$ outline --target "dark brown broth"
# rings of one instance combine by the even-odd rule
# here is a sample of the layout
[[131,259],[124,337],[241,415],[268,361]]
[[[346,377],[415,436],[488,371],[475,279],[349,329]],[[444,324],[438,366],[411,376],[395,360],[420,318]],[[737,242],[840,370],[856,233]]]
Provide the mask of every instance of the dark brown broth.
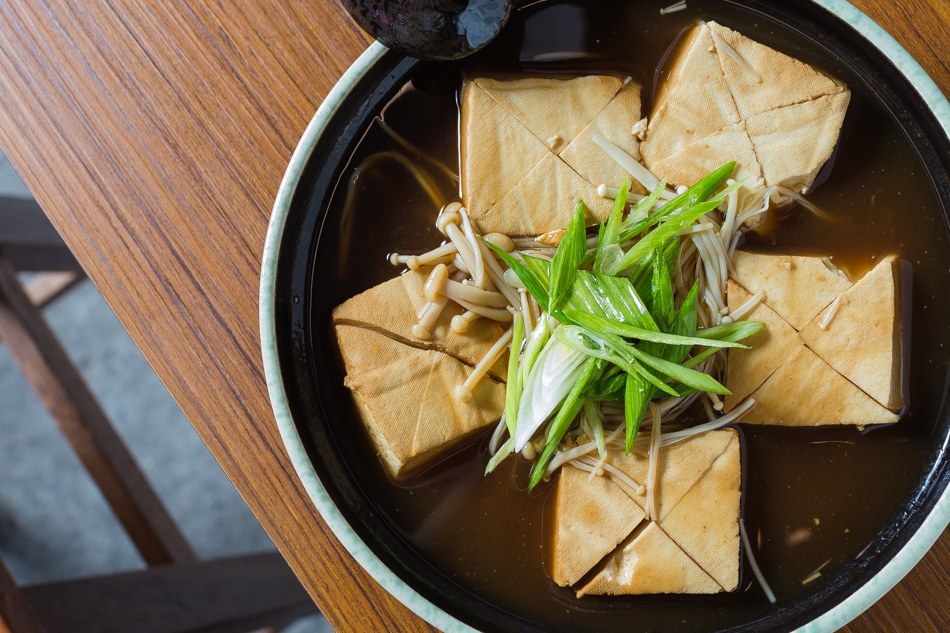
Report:
[[[465,64],[481,70],[545,72],[607,72],[632,76],[644,86],[644,110],[648,113],[658,63],[682,29],[701,19],[714,19],[822,68],[850,84],[853,94],[836,161],[827,181],[808,197],[836,218],[830,225],[798,207],[779,221],[772,232],[748,235],[748,244],[756,249],[803,250],[828,254],[847,272],[860,277],[880,256],[894,252],[913,263],[913,346],[905,361],[913,357],[911,410],[898,425],[862,433],[853,428],[793,429],[745,426],[744,514],[762,569],[782,603],[828,582],[842,564],[863,554],[919,480],[948,365],[948,303],[937,300],[940,283],[950,269],[946,233],[926,172],[894,120],[853,75],[789,33],[719,3],[690,0],[688,10],[660,17],[659,9],[672,1],[625,3],[614,2],[560,3],[536,8],[520,30],[518,18],[505,38]],[[511,458],[491,476],[483,477],[487,439],[484,434],[421,475],[396,485],[389,480],[360,432],[355,411],[350,426],[358,440],[340,443],[355,476],[392,527],[450,580],[493,605],[556,630],[585,631],[631,630],[694,631],[726,626],[765,615],[770,608],[745,565],[739,592],[716,596],[650,596],[577,600],[570,591],[555,587],[544,572],[544,509],[551,483],[528,496],[524,491],[527,464]],[[323,324],[332,305],[397,273],[384,258],[391,250],[421,251],[439,244],[441,237],[432,226],[438,210],[400,167],[361,174],[355,220],[360,227],[358,244],[342,245],[334,286],[322,289],[316,316]],[[385,121],[414,144],[451,165],[457,165],[457,114],[454,91],[460,80],[459,67],[440,67],[416,74],[413,85],[386,108]],[[369,130],[350,163],[355,166],[375,151],[399,149],[376,125]],[[442,179],[445,195],[456,196],[456,183]],[[548,61],[553,53],[581,53],[558,62]],[[821,567],[821,575],[806,585],[802,582]]]

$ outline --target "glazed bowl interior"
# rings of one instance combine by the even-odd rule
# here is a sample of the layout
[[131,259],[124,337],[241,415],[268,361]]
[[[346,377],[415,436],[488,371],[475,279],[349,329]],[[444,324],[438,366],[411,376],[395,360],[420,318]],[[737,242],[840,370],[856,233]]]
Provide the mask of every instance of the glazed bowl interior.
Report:
[[[435,65],[408,59],[378,47],[364,57],[359,73],[350,73],[325,109],[320,131],[298,149],[300,170],[284,182],[281,224],[268,235],[273,267],[262,294],[265,352],[272,341],[273,355],[268,377],[286,443],[321,512],[354,555],[395,594],[443,630],[516,631],[609,631],[621,617],[604,620],[597,613],[616,610],[631,626],[622,630],[789,631],[818,620],[813,630],[832,630],[865,608],[868,598],[843,609],[840,605],[872,581],[878,583],[877,596],[898,581],[906,567],[890,565],[932,514],[950,482],[950,467],[944,453],[950,427],[945,401],[950,340],[941,323],[950,322],[950,306],[934,303],[912,315],[914,347],[910,409],[900,441],[909,445],[903,489],[880,494],[882,526],[867,548],[829,574],[773,606],[758,595],[745,562],[739,593],[709,597],[653,596],[615,608],[595,600],[588,614],[575,607],[559,618],[539,618],[497,602],[441,570],[392,524],[391,510],[378,502],[379,469],[366,454],[365,438],[353,430],[358,422],[342,380],[343,368],[329,322],[332,306],[384,279],[379,267],[359,272],[341,250],[341,235],[347,222],[343,201],[348,175],[371,123],[409,82],[442,95],[468,67],[497,67],[503,59],[523,70],[584,71],[584,61],[550,68],[524,61],[524,49],[541,45],[519,36],[517,15],[512,32],[472,59],[455,64]],[[908,213],[908,221],[927,222],[941,256],[913,261],[915,307],[939,291],[939,270],[947,258],[947,211],[950,206],[950,150],[945,125],[896,63],[845,21],[814,2],[796,1],[781,4],[711,0],[702,4],[703,17],[728,22],[742,13],[760,36],[811,63],[834,62],[838,73],[869,106],[864,113],[861,98],[851,118],[889,116],[897,123],[918,166],[926,166],[928,193],[936,211],[924,220]],[[382,249],[385,242],[433,239],[431,230],[403,230],[383,222],[378,226],[345,228],[365,232],[369,251]],[[589,62],[595,71],[617,70],[604,61]],[[939,535],[947,521],[940,518],[926,530]],[[584,11],[590,12],[615,3],[590,2]],[[548,3],[562,11],[575,11],[577,4]],[[637,77],[649,96],[653,77]],[[570,37],[570,28],[560,34],[555,27],[551,37]]]

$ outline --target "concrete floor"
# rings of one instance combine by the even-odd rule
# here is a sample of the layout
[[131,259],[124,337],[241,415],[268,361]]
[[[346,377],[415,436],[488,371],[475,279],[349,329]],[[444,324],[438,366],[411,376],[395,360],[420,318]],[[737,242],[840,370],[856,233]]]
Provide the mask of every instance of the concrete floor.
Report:
[[[189,541],[202,559],[274,550],[274,546],[91,282],[84,281],[46,309],[45,316]],[[21,585],[144,568],[141,560],[100,494],[4,348],[0,343],[0,554]],[[29,197],[29,193],[5,159],[0,155],[0,196]],[[285,631],[292,633],[328,633],[332,630],[321,616],[301,620]]]

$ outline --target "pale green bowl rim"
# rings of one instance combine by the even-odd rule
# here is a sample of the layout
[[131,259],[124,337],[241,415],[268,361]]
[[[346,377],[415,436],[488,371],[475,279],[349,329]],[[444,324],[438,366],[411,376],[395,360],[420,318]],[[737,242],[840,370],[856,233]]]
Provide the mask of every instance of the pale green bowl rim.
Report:
[[[293,195],[309,157],[327,123],[356,83],[387,49],[376,41],[359,57],[340,79],[320,106],[296,147],[278,191],[268,228],[262,260],[259,306],[262,353],[268,389],[277,424],[288,454],[299,477],[321,516],[345,548],[379,584],[420,617],[445,633],[476,633],[476,630],[443,611],[411,588],[377,558],[345,520],[319,479],[310,461],[292,418],[281,375],[276,339],[275,309],[276,301],[276,277],[280,243]],[[845,600],[797,631],[804,633],[827,633],[838,629],[862,613],[898,583],[927,552],[950,522],[950,487],[943,493],[920,527],[899,552],[875,575]],[[869,17],[844,0],[812,0],[840,17],[885,54],[916,88],[950,138],[950,104],[933,81],[907,51]]]

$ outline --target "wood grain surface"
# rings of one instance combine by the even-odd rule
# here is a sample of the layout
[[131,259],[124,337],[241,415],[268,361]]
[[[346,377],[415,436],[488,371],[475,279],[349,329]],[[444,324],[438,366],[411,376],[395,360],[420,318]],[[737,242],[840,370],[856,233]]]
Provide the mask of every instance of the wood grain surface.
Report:
[[[266,394],[258,332],[257,298],[261,255],[270,208],[293,148],[324,95],[369,42],[333,0],[285,1],[273,0],[7,0],[0,4],[0,146],[224,469],[337,631],[433,631],[381,589],[343,550],[314,511],[283,452]],[[947,533],[901,584],[846,629],[855,632],[950,629],[950,537]],[[950,4],[945,0],[857,0],[855,4],[877,20],[911,52],[944,90],[950,93]]]

